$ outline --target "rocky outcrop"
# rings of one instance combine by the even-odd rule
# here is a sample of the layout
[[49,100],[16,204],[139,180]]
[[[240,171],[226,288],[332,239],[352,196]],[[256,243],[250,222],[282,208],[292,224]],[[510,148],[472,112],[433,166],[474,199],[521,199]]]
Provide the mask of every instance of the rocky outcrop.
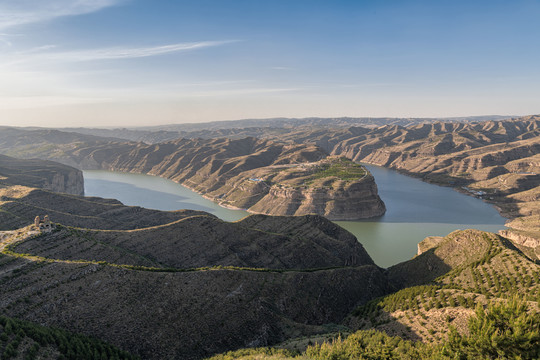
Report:
[[[40,155],[69,164],[74,164],[83,169],[98,169],[154,175],[170,179],[198,192],[223,206],[245,209],[251,212],[272,215],[302,215],[313,214],[322,215],[334,220],[355,220],[379,216],[385,213],[385,207],[378,195],[374,180],[367,170],[356,165],[349,161],[330,159],[328,153],[318,146],[266,140],[250,137],[239,139],[182,139],[151,145],[141,143],[93,141],[79,143],[75,146],[60,143],[56,132],[53,143],[49,144],[52,151]],[[76,180],[72,177],[64,178],[57,177],[47,188],[57,191],[75,191]],[[362,175],[345,181],[331,172],[323,176],[314,174],[335,165],[337,171],[346,175],[350,171],[357,171]]]
[[6,185],[12,185],[14,184],[40,188],[56,192],[74,195],[84,195],[84,180],[82,171],[75,168],[58,163],[50,161],[34,159],[26,160],[13,158],[6,156],[0,155],[0,172],[1,182]]
[[[537,231],[525,231],[511,228],[511,229],[499,231],[499,234],[509,240],[520,250],[528,257],[532,260],[538,262],[540,259],[540,233]],[[531,228],[535,230],[539,227],[537,226],[531,226]]]
[[427,237],[419,243],[418,242],[417,249],[417,255],[420,255],[424,253],[433,248],[437,247],[444,239],[443,237],[437,236],[430,236],[428,237]]
[[267,166],[244,172],[228,180],[224,185],[204,194],[209,198],[224,206],[245,209],[252,213],[272,215],[292,215],[296,216],[312,214],[321,215],[333,220],[356,220],[384,215],[385,205],[379,197],[376,184],[373,177],[367,169],[344,158],[331,156],[315,162]]
[[279,215],[293,215],[320,214],[331,220],[355,220],[380,216],[384,214],[386,209],[384,204],[378,195],[377,188],[373,177],[369,176],[361,181],[352,183],[338,182],[332,186],[312,188],[299,188],[272,186],[266,196],[248,209],[249,212],[256,213]]
[[50,182],[43,185],[43,188],[49,190],[56,192],[65,193],[75,195],[84,195],[84,180],[82,171],[74,168],[70,172],[58,173],[54,174]]
[[535,248],[540,247],[540,239],[534,237],[521,234],[515,231],[509,230],[502,230],[498,232],[502,236],[510,240],[515,244],[520,245],[531,248]]

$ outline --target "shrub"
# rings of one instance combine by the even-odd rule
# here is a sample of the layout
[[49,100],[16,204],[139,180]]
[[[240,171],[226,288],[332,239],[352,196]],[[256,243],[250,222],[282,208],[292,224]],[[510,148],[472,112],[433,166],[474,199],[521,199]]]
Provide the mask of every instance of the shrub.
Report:
[[536,359],[540,358],[540,315],[536,312],[528,313],[526,303],[515,297],[506,303],[496,304],[490,304],[485,311],[479,304],[476,309],[476,317],[472,317],[469,321],[469,334],[465,336],[460,335],[453,329],[449,335],[448,346],[452,353],[459,355],[459,358],[472,359]]

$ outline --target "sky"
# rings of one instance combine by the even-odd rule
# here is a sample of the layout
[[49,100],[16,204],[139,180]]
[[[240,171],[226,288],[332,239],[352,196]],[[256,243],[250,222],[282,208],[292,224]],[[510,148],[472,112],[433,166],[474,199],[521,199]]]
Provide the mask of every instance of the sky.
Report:
[[288,117],[443,117],[496,114],[503,115],[540,114],[540,0],[397,1],[391,0],[69,0],[0,0],[0,126],[55,126],[120,127],[253,118]]

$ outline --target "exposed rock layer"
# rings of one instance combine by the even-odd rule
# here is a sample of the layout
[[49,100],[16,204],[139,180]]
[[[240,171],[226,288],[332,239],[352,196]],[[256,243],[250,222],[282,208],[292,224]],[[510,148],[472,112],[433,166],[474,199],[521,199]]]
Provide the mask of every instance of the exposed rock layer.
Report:
[[84,195],[84,181],[82,172],[75,168],[50,161],[33,159],[29,160],[17,159],[2,155],[0,155],[0,182],[4,184],[17,184],[40,188],[62,193],[77,195]]
[[303,128],[291,130],[288,134],[279,134],[271,130],[261,132],[260,137],[274,138],[278,137],[283,141],[317,144],[334,155],[345,156],[353,160],[386,167],[438,184],[455,187],[459,190],[482,198],[496,205],[503,216],[516,220],[509,223],[511,227],[520,231],[509,230],[506,235],[516,239],[523,236],[540,239],[540,159],[540,116],[535,115],[508,120],[465,123],[455,122],[441,122],[418,124],[408,126],[388,125],[372,129],[358,127],[327,129],[309,129]]
[[[225,206],[247,209],[252,212],[276,215],[299,215],[314,214],[323,215],[336,220],[353,220],[383,215],[385,210],[384,205],[378,196],[377,189],[372,176],[366,176],[356,182],[338,183],[338,179],[329,177],[329,182],[317,182],[299,189],[296,182],[294,191],[285,192],[263,182],[259,183],[248,180],[271,174],[274,179],[276,172],[290,174],[281,178],[280,183],[287,186],[306,174],[290,175],[292,167],[307,163],[314,163],[326,158],[328,154],[319,147],[312,145],[290,144],[253,138],[232,139],[180,139],[164,143],[149,145],[141,143],[124,143],[105,141],[97,142],[93,139],[81,135],[81,141],[76,147],[69,143],[62,143],[57,139],[59,135],[55,132],[55,136],[52,140],[47,137],[42,140],[55,151],[34,154],[85,169],[100,169],[148,174],[164,177],[182,184]],[[13,139],[3,141],[7,144],[13,143]]]
[[371,175],[362,181],[349,184],[342,183],[330,188],[303,189],[272,187],[268,193],[248,211],[266,214],[287,215],[298,215],[307,213],[320,214],[332,220],[354,220],[384,215],[386,209],[384,203],[380,200],[375,182]]

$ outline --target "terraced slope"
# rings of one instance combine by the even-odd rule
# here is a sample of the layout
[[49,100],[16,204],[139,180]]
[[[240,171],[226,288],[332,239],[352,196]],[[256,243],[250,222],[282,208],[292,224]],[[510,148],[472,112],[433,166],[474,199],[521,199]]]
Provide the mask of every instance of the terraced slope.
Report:
[[402,289],[394,293],[374,300],[355,309],[345,320],[338,332],[287,340],[276,348],[246,349],[215,356],[212,360],[247,359],[257,360],[278,359],[401,359],[405,358],[424,359],[484,359],[507,358],[536,359],[540,354],[540,266],[525,256],[507,240],[495,234],[471,230],[454,232],[443,238],[429,239],[421,245],[422,253],[414,259],[390,268],[388,274],[391,281]]
[[419,339],[426,342],[436,342],[446,339],[450,325],[462,330],[466,328],[467,321],[479,304],[485,305],[494,301],[506,301],[516,296],[529,302],[533,312],[539,312],[540,292],[540,267],[525,256],[507,240],[497,235],[473,230],[455,231],[439,241],[440,243],[410,261],[397,265],[389,269],[389,278],[395,284],[406,288],[394,294],[366,305],[356,310],[349,323],[353,329],[372,328],[383,330],[391,335],[398,335],[410,339]]
[[[338,268],[317,270],[259,269],[220,267],[178,270],[125,266],[94,261],[66,260],[50,259],[19,253],[16,248],[5,248],[5,254],[0,256],[0,283],[3,290],[0,296],[0,303],[5,315],[29,320],[45,325],[52,325],[99,338],[147,359],[191,359],[229,349],[247,346],[266,345],[281,341],[294,334],[307,334],[323,331],[322,324],[339,321],[354,307],[388,291],[383,272],[374,265],[342,266]],[[78,238],[73,238],[73,246],[79,246]],[[147,239],[159,247],[159,240]]]
[[[235,223],[227,223],[202,212],[163,212],[124,206],[116,201],[59,194],[20,186],[2,188],[2,224],[8,231],[0,232],[0,308],[3,315],[96,337],[146,359],[195,359],[225,350],[248,346],[273,344],[295,335],[325,332],[323,324],[339,322],[356,306],[390,291],[384,272],[377,267],[352,235],[325,219],[317,216],[285,217],[252,216]],[[54,222],[60,219],[65,222],[50,233],[37,233],[31,224],[35,213],[48,214]],[[105,230],[108,226],[120,230]]]
[[170,211],[165,212],[132,206],[125,206],[117,200],[67,195],[39,189],[22,186],[0,187],[0,230],[11,230],[26,226],[33,221],[36,216],[49,215],[53,221],[76,227],[87,227],[97,229],[119,229],[126,230],[161,225],[190,216],[201,214],[204,212],[189,210]]
[[280,218],[260,216],[253,220],[249,218],[233,223],[225,222],[212,216],[202,215],[195,215],[168,224],[136,230],[96,230],[67,227],[60,227],[54,232],[25,240],[10,248],[13,252],[34,255],[50,259],[72,260],[104,261],[115,264],[152,267],[164,269],[179,269],[220,266],[274,269],[316,269],[349,266],[374,265],[372,260],[354,236],[324,218],[313,216],[290,218]]

